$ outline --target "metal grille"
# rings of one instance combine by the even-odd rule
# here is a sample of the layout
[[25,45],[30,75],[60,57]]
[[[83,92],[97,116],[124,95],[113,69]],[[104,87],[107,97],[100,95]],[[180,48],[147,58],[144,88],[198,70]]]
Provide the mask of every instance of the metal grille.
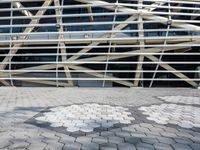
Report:
[[190,87],[197,87],[200,79],[200,1],[190,0],[0,0],[0,81],[2,85],[11,86],[65,86],[97,86],[102,87],[125,86],[157,87],[163,86]]

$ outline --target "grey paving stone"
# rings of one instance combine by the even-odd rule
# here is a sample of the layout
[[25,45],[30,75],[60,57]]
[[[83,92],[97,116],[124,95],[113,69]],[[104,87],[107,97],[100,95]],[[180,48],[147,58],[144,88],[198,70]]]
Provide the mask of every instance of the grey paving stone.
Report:
[[63,148],[63,150],[80,150],[81,148],[81,144],[76,142],[74,143],[68,142],[70,143],[66,143]]
[[30,144],[27,148],[29,150],[43,150],[47,145],[47,144],[42,142],[36,143],[33,142],[31,143]]
[[73,137],[68,135],[62,135],[64,136],[60,137],[59,142],[63,143],[74,142],[76,138]]
[[130,125],[131,126],[124,127],[123,126],[122,131],[133,132],[137,131],[136,130],[134,126]]
[[9,146],[9,149],[24,149],[26,148],[31,144],[22,140],[13,140],[11,141],[13,144]]
[[172,144],[172,147],[176,150],[191,150],[193,149],[189,146],[185,144],[175,143],[176,144]]
[[143,143],[139,143],[137,144],[136,145],[136,149],[139,150],[154,150],[156,149],[152,146],[154,145]]
[[110,130],[112,132],[121,132],[123,130],[120,128],[115,128]]
[[145,133],[139,132],[135,132],[131,133],[131,136],[135,137],[142,138],[146,137]]
[[9,141],[10,140],[3,137],[1,137],[0,142],[0,148],[5,148],[11,145],[12,143]]
[[[48,138],[57,138],[57,139],[59,138],[55,136],[55,132],[50,132],[49,130],[45,130],[41,133],[39,134],[42,136]],[[45,131],[45,132],[44,133],[44,131]]]
[[95,143],[83,143],[82,147],[80,148],[83,150],[98,150],[99,149],[99,145]]
[[200,132],[191,132],[191,134],[195,137],[196,137],[200,138]]
[[[51,144],[56,142],[65,144],[65,149],[67,144],[71,145],[74,144],[75,138],[68,135],[57,132],[53,129],[53,130],[46,129],[42,127],[40,128],[36,126],[25,123],[24,122],[31,118],[42,110],[46,109],[48,107],[66,105],[77,103],[77,104],[89,102],[96,103],[100,103],[123,106],[124,107],[142,106],[148,106],[153,104],[160,105],[157,103],[164,103],[161,101],[156,99],[155,96],[170,94],[171,95],[186,94],[192,96],[200,96],[199,91],[187,89],[188,90],[180,89],[145,89],[133,90],[132,88],[128,89],[78,89],[74,88],[64,89],[40,88],[0,88],[0,94],[5,98],[0,97],[0,143],[0,147],[15,145],[10,142],[15,138],[20,138],[26,141],[30,144],[26,149],[33,150],[44,150],[44,147],[49,148],[55,148]],[[102,137],[106,139],[102,140],[99,140],[99,143],[108,143],[108,139],[105,137],[115,136],[119,131],[121,135],[120,138],[126,139],[125,143],[118,143],[118,149],[123,145],[125,150],[125,144],[128,150],[132,145],[136,144],[143,142],[139,139],[144,137],[151,138],[156,138],[160,143],[158,144],[166,144],[161,147],[175,143],[175,138],[179,138],[176,141],[182,145],[187,144],[192,149],[199,150],[200,137],[198,128],[192,129],[186,129],[179,127],[175,128],[169,127],[171,124],[164,125],[160,125],[153,123],[139,123],[145,121],[142,115],[138,121],[136,118],[137,124],[129,125],[126,127],[119,126],[119,128],[107,129],[110,131],[91,133],[86,133],[86,137]],[[181,118],[191,121],[190,114],[186,114]],[[67,148],[69,149],[80,149],[80,142],[77,146]],[[177,124],[176,118],[170,122]],[[135,127],[139,129],[142,133],[136,132]],[[165,134],[166,132],[173,133],[173,136]],[[21,149],[16,146],[15,150],[22,149],[23,143]],[[60,145],[55,145],[59,150]],[[95,144],[93,138],[91,144]],[[7,133],[6,137],[2,132]],[[135,110],[132,113],[134,117]],[[123,132],[128,133],[125,136]],[[131,137],[136,139],[131,139],[127,140]],[[146,129],[150,129],[149,133]],[[12,135],[10,137],[10,130]],[[25,142],[24,146],[27,146]],[[163,133],[161,137],[161,133]]]
[[100,150],[117,150],[117,145],[112,143],[103,143],[105,144],[100,144]]
[[62,150],[64,146],[64,144],[57,142],[54,142],[50,143],[44,147],[44,150]]
[[107,143],[108,142],[108,138],[107,137],[97,136],[99,137],[94,137],[92,140],[92,142],[99,144]]
[[151,144],[158,143],[158,140],[156,138],[146,137],[145,138],[141,138],[142,142],[149,144]]
[[200,138],[198,137],[190,137],[191,140],[195,143],[200,143]]
[[[193,135],[189,133],[187,133],[187,130],[180,130],[180,132],[176,132],[175,134],[180,137],[191,138],[193,138]],[[185,131],[186,131],[186,132],[185,133]]]
[[194,143],[190,144],[190,148],[191,146],[193,150],[199,150],[200,148],[200,143]]
[[120,131],[119,132],[115,132],[116,136],[122,137],[126,137],[131,136],[131,133],[130,132]]
[[149,128],[154,128],[154,126],[149,123],[142,123],[138,124],[142,127],[145,127],[151,129]]
[[164,125],[154,124],[153,125],[154,127],[163,129],[164,131],[165,127]]
[[92,137],[97,137],[101,134],[98,132],[94,133],[90,133],[85,136]]
[[77,137],[76,140],[76,142],[78,142],[82,144],[87,143],[91,143],[92,139],[92,137],[84,136],[80,136],[82,137]]
[[171,137],[169,138],[177,137],[177,135],[175,133],[171,132],[161,132],[161,135],[165,137]]
[[15,131],[10,134],[13,138],[14,136],[14,139],[20,139],[18,138],[22,139],[26,139],[27,137],[25,135],[24,129],[19,130],[19,129],[16,128]]
[[164,131],[176,133],[179,132],[177,129],[170,127],[166,127],[165,126]]
[[171,146],[169,145],[171,144],[158,143],[154,143],[153,146],[154,146],[156,150],[173,150]]
[[108,137],[108,138],[109,143],[115,143],[116,144],[121,143],[125,140],[123,138],[115,136],[110,136],[112,137]]
[[118,150],[136,150],[136,148],[133,144],[127,143],[119,143],[117,144],[118,146]]
[[155,131],[157,132],[152,131],[144,134],[147,134],[149,137],[149,135],[156,136],[162,136],[160,133],[160,132]]
[[125,137],[125,142],[128,143],[136,145],[136,144],[141,142],[141,139],[137,137]]
[[192,144],[193,143],[190,139],[186,138],[174,138],[174,139],[177,143],[188,144]]
[[172,144],[176,143],[172,138],[162,137],[157,137],[158,141],[165,144]]
[[160,135],[160,132],[166,131],[164,129],[155,127],[152,127],[148,129],[150,130],[150,131],[159,133]]
[[135,127],[136,131],[145,132],[149,132],[150,130],[146,127],[142,127],[138,126],[140,127]]
[[0,150],[10,150],[7,148],[0,148]]
[[104,131],[99,134],[104,137],[114,136],[115,134],[115,132],[108,131]]

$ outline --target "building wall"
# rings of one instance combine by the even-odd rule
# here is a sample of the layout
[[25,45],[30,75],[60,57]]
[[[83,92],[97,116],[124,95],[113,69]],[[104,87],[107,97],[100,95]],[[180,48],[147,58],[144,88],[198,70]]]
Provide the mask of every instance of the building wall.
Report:
[[92,1],[84,0],[3,0],[0,3],[0,84],[3,86],[49,86],[66,87],[70,86],[87,87],[166,87],[197,87],[200,80],[200,47],[200,2],[196,1],[162,0],[163,1],[149,0],[94,0]]

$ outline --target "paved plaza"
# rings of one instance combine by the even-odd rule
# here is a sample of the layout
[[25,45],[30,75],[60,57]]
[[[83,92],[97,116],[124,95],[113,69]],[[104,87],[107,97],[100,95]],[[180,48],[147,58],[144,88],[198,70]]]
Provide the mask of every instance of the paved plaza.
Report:
[[22,88],[0,87],[0,149],[5,150],[59,150],[155,150],[200,150],[200,90],[195,89],[167,88],[154,88],[150,89],[140,88]]

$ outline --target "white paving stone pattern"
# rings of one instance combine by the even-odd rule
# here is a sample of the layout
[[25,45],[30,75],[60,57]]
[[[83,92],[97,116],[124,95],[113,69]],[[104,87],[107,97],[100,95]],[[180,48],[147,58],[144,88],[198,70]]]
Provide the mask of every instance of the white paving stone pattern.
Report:
[[176,103],[188,104],[192,105],[197,104],[195,105],[200,105],[200,97],[185,96],[160,96],[162,97],[157,97],[167,102]]
[[184,128],[194,128],[192,127],[200,128],[200,110],[198,107],[187,105],[168,104],[163,104],[159,105],[153,105],[145,107],[143,106],[138,109],[144,112],[143,113],[144,115],[148,115],[147,119],[150,120],[154,121],[159,124],[172,124],[177,125]]
[[136,119],[130,116],[131,114],[128,110],[128,108],[118,106],[102,105],[94,103],[90,104],[76,105],[64,106],[56,107],[49,109],[51,111],[43,113],[43,116],[37,117],[36,120],[41,121],[47,122],[51,124],[50,126],[53,127],[66,127],[68,132],[74,132],[78,131],[87,132],[93,132],[94,128],[103,127],[107,128],[112,127],[116,124],[118,123],[125,124],[129,124]]

